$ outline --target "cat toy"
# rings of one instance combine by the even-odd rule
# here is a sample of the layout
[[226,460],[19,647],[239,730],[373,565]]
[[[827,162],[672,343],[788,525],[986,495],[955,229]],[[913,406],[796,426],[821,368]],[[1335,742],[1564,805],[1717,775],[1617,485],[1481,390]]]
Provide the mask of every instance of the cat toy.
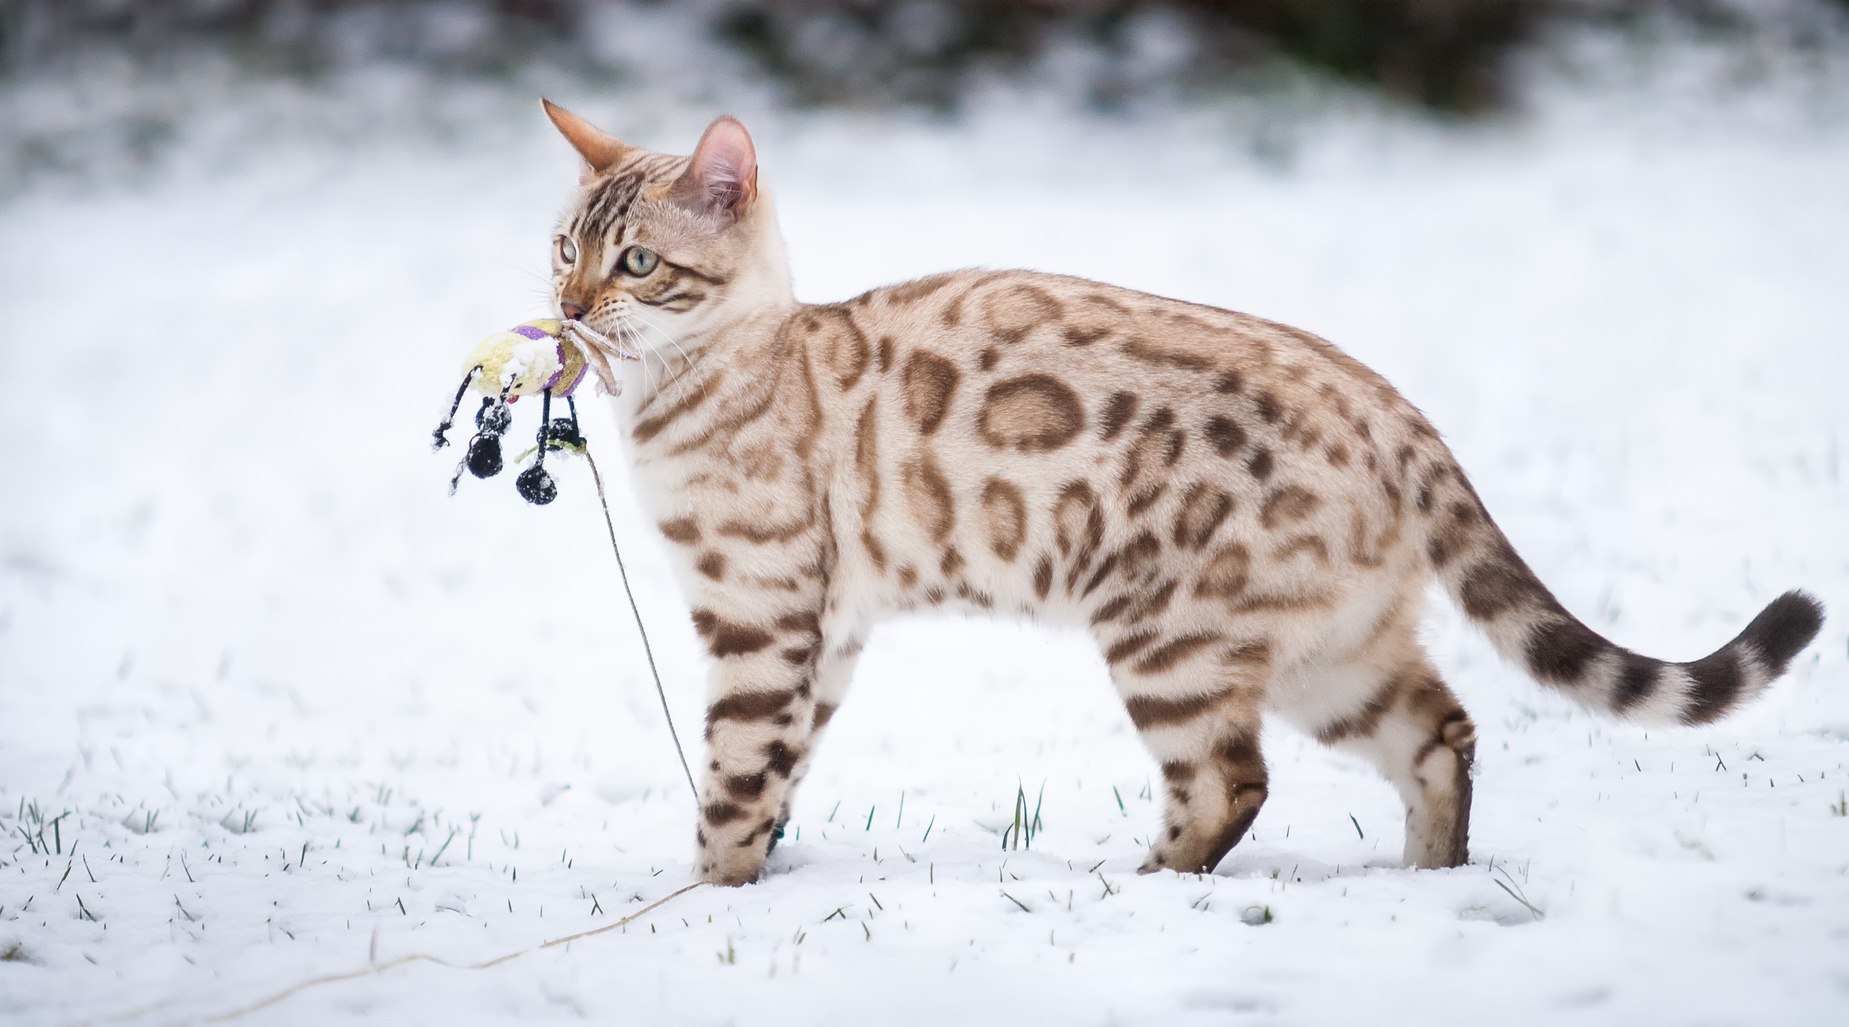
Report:
[[[595,372],[601,389],[612,395],[620,394],[620,382],[612,371],[607,358],[640,359],[640,352],[603,335],[579,321],[548,319],[530,320],[510,330],[491,334],[471,349],[463,364],[463,379],[448,414],[433,433],[433,447],[440,450],[450,444],[447,436],[463,398],[471,388],[483,395],[474,419],[477,430],[449,485],[453,495],[465,469],[479,479],[495,476],[503,469],[501,439],[512,424],[511,405],[523,396],[540,395],[542,409],[532,465],[516,477],[516,489],[525,500],[540,506],[554,501],[558,487],[544,467],[546,453],[563,449],[582,453],[584,446],[573,395],[590,370]],[[554,396],[566,399],[570,415],[554,419],[550,413]]]
[[[453,496],[465,470],[478,478],[494,477],[504,468],[501,439],[512,426],[512,405],[523,396],[541,396],[541,415],[534,448],[514,458],[516,464],[532,453],[534,463],[516,477],[516,491],[530,503],[543,506],[557,499],[557,484],[544,467],[546,452],[567,451],[584,457],[592,473],[622,584],[630,605],[677,753],[697,804],[699,794],[678,737],[643,622],[627,576],[600,475],[581,430],[573,394],[589,374],[594,374],[599,388],[607,395],[620,395],[621,387],[608,359],[641,360],[641,352],[633,346],[613,340],[579,321],[541,318],[489,335],[472,349],[463,362],[463,378],[447,415],[433,432],[433,451],[449,446],[448,435],[464,397],[472,388],[483,396],[474,418],[476,430],[449,484]],[[553,397],[564,397],[570,415],[556,418],[550,416]]]

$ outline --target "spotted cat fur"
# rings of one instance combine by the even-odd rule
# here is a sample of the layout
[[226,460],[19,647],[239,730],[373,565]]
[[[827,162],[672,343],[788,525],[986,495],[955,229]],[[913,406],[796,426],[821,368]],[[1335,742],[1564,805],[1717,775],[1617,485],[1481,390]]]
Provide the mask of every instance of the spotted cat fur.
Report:
[[870,291],[843,303],[809,305],[794,300],[782,240],[747,131],[729,117],[713,122],[690,159],[630,147],[549,103],[548,114],[586,161],[580,189],[556,231],[553,284],[561,312],[643,348],[616,402],[639,498],[667,540],[712,664],[698,876],[728,886],[756,880],[873,623],[900,611],[957,607],[1083,627],[1098,641],[1132,722],[1162,769],[1167,809],[1144,870],[1210,871],[1249,828],[1268,792],[1259,728],[1266,713],[1371,761],[1405,798],[1407,864],[1442,868],[1466,861],[1475,728],[1417,642],[1422,593],[1434,577],[1504,656],[1584,705],[1634,723],[1709,723],[1764,690],[1819,631],[1822,607],[1802,592],[1785,593],[1713,655],[1682,664],[1644,658],[1604,639],[1563,608],[1508,543],[1432,424],[1382,378],[1318,336],[1267,320],[1074,278],[1018,271],[958,271]]

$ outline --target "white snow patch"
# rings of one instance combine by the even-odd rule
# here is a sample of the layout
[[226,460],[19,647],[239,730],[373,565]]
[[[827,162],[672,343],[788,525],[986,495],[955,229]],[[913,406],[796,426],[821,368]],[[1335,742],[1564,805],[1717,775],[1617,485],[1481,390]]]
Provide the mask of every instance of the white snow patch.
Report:
[[[457,451],[425,448],[457,354],[487,331],[543,311],[548,226],[576,171],[534,112],[481,130],[518,146],[281,144],[225,170],[193,162],[130,188],[34,190],[0,207],[0,341],[13,384],[0,423],[0,993],[8,1024],[187,1022],[236,1010],[303,981],[422,953],[462,965],[529,951],[485,970],[415,963],[294,993],[250,1022],[523,1023],[575,1015],[616,1022],[897,1023],[1825,1023],[1849,1018],[1849,673],[1840,618],[1757,705],[1719,725],[1647,732],[1590,718],[1501,663],[1451,609],[1434,606],[1428,639],[1480,726],[1471,865],[1438,873],[1401,870],[1398,799],[1364,767],[1282,730],[1266,735],[1274,792],[1252,832],[1213,876],[1134,875],[1157,815],[1153,771],[1084,640],[1011,623],[912,620],[878,631],[762,884],[689,893],[622,930],[540,951],[535,944],[615,922],[688,881],[693,812],[617,585],[587,473],[561,461],[559,502],[529,508],[505,476],[443,495]],[[1258,161],[1196,110],[1129,125],[1004,106],[949,125],[877,124],[844,114],[758,119],[764,176],[777,190],[802,296],[820,301],[951,266],[1034,266],[1241,309],[1317,331],[1387,375],[1437,423],[1516,544],[1567,605],[1630,647],[1684,660],[1711,651],[1782,589],[1801,585],[1848,611],[1849,122],[1771,87],[1692,112],[1644,89],[1601,100],[1560,86],[1524,120],[1456,131],[1360,111],[1303,128],[1288,167]],[[627,502],[613,423],[589,404],[584,427],[612,482],[619,528],[683,735],[697,743],[703,692],[699,652],[652,529]],[[1032,850],[1000,850],[1018,787],[1043,805]],[[700,122],[677,115],[645,141],[686,147]],[[611,96],[577,104],[592,118],[624,108]]]

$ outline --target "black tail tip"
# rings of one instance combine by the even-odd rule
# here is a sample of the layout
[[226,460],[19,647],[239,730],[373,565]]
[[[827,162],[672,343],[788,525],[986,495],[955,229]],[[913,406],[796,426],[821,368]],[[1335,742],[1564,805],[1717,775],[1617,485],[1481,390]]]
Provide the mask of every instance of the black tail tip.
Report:
[[1760,612],[1741,633],[1740,638],[1755,648],[1763,665],[1774,677],[1783,674],[1792,659],[1814,639],[1822,627],[1824,616],[1823,606],[1816,598],[1805,592],[1794,590],[1781,595]]

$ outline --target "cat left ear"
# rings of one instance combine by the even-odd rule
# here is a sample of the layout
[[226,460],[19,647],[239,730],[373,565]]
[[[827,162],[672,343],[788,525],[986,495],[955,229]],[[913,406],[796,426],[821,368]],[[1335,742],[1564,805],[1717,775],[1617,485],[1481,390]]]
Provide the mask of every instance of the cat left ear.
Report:
[[542,98],[542,103],[549,118],[567,140],[581,155],[589,167],[591,174],[599,174],[618,164],[634,147],[602,131],[576,115]]
[[731,116],[721,116],[711,123],[704,133],[685,173],[674,183],[670,194],[675,201],[698,212],[718,215],[728,226],[746,216],[757,195],[757,167],[753,143],[744,126]]

